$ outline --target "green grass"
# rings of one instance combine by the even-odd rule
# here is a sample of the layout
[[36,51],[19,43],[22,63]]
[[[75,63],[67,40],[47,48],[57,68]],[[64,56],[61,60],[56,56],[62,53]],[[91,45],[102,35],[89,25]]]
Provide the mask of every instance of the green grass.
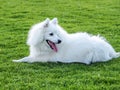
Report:
[[99,34],[107,38],[108,41],[112,44],[116,51],[120,51],[120,0],[0,0],[0,57],[0,90],[120,90],[120,58],[107,62],[101,63],[97,63],[89,65],[90,66],[78,63],[67,64],[59,63],[35,63],[31,64],[25,63],[13,63],[12,60],[15,59],[19,59],[25,56],[29,55],[29,50],[26,44],[26,40],[29,28],[34,24],[42,21],[48,17],[52,19],[52,18],[57,17],[61,26],[65,28],[69,33],[79,32],[86,32],[94,34]]

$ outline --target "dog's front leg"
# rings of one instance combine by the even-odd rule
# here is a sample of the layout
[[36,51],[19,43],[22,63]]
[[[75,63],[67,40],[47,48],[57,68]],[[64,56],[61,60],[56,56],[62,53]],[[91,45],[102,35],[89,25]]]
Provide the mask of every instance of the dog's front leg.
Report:
[[24,57],[24,58],[17,60],[13,60],[13,62],[25,62],[32,63],[33,62],[31,57]]

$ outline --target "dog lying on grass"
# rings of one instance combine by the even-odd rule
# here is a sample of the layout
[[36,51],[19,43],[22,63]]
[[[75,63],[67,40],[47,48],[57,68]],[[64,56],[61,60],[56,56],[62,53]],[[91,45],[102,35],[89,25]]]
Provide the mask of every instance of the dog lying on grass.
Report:
[[68,34],[63,28],[59,26],[57,18],[55,18],[52,20],[51,20],[47,18],[46,20],[33,26],[30,30],[29,33],[27,43],[30,47],[30,55],[21,59],[17,60],[13,60],[13,62],[26,62],[30,63],[37,62],[58,62],[67,63],[78,62],[88,64],[96,62],[103,62],[111,60],[113,58],[115,58],[120,57],[120,52],[117,53],[109,43],[102,37],[98,36],[94,36],[87,33],[80,33]]

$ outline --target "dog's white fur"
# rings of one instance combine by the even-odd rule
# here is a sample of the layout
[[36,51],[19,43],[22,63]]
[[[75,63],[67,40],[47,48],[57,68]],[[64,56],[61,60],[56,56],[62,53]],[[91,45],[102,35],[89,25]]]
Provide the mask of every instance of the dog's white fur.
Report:
[[[33,26],[30,31],[28,37],[27,43],[30,47],[30,55],[27,57],[23,58],[19,60],[12,60],[15,62],[26,62],[30,63],[37,62],[60,62],[67,63],[78,62],[88,64],[96,62],[102,62],[110,60],[113,58],[116,58],[120,56],[120,52],[116,53],[112,46],[102,37],[98,36],[93,36],[86,33],[83,33],[69,34],[61,28],[58,24],[57,18],[55,18],[52,20],[51,21],[47,18],[46,20]],[[47,44],[46,40],[50,40],[50,41],[54,42],[58,50],[56,52],[50,48],[51,47]],[[50,33],[52,33],[55,35],[51,36],[50,37]],[[61,43],[58,44],[58,40],[61,40]]]

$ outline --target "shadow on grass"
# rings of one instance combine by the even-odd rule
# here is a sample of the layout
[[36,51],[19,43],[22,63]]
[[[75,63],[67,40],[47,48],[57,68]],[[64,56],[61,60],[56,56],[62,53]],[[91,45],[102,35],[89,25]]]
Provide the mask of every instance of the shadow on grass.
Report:
[[42,70],[40,69],[46,70],[44,69],[51,70],[58,70],[58,69],[62,70],[60,69],[64,70],[68,70],[69,71],[73,70],[74,72],[74,70],[87,71],[93,71],[104,70],[109,69],[110,66],[115,64],[113,63],[118,60],[115,59],[107,62],[101,62],[93,63],[89,65],[88,65],[81,63],[63,63],[59,62],[55,63],[51,62],[43,63],[30,63],[32,64],[24,63],[20,63],[16,65],[22,66],[26,68],[30,68],[36,70]]

